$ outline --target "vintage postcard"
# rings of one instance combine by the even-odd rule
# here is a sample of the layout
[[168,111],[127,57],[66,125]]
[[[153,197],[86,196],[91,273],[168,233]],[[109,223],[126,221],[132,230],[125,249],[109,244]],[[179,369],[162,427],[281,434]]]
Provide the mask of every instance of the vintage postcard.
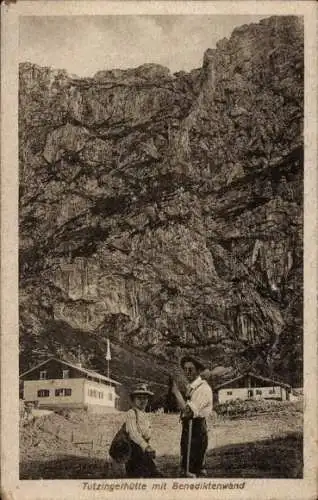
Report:
[[2,5],[1,142],[2,271],[1,276],[1,489],[4,500],[89,498],[136,499],[279,499],[310,500],[317,498],[317,406],[316,281],[317,115],[316,2],[129,2],[77,1],[20,1]]

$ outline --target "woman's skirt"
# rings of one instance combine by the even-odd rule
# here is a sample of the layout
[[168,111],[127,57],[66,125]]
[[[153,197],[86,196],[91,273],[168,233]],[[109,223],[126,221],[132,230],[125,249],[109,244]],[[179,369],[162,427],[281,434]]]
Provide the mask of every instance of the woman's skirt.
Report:
[[131,441],[131,456],[126,465],[126,474],[128,478],[141,478],[162,477],[157,469],[156,465],[153,460],[148,454],[144,452],[140,446],[135,443],[136,442]]

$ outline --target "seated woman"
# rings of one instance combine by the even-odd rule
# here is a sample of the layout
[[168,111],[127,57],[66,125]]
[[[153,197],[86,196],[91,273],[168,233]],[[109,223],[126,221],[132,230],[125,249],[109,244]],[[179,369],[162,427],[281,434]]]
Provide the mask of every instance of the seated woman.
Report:
[[127,413],[126,418],[126,430],[130,438],[132,451],[131,456],[126,465],[126,473],[128,478],[137,478],[162,477],[157,468],[153,460],[155,457],[155,450],[149,445],[151,434],[151,423],[145,410],[150,396],[153,396],[153,393],[149,391],[146,384],[139,384],[136,388],[130,395],[132,407]]

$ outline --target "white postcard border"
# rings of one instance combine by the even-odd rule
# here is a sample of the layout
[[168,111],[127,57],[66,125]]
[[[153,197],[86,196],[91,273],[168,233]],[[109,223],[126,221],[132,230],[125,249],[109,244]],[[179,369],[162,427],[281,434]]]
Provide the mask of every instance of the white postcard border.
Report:
[[201,499],[209,498],[277,499],[311,500],[317,497],[316,481],[317,467],[316,459],[317,419],[317,314],[316,304],[317,290],[317,250],[316,246],[317,226],[317,87],[316,3],[312,1],[288,2],[271,1],[263,2],[246,1],[238,2],[187,2],[179,1],[145,2],[123,1],[113,2],[85,1],[40,1],[31,2],[23,1],[2,6],[1,15],[2,68],[1,77],[1,229],[1,404],[1,441],[2,493],[4,499],[33,499],[103,498],[107,495],[114,499],[123,499],[123,491],[85,490],[82,483],[133,482],[128,480],[74,481],[49,480],[35,481],[19,481],[18,474],[19,445],[18,438],[18,218],[18,136],[17,132],[18,100],[18,66],[17,52],[19,15],[63,15],[192,14],[218,14],[303,15],[305,20],[305,152],[304,281],[305,289],[304,324],[305,334],[304,349],[304,399],[305,403],[304,428],[304,479],[295,480],[255,479],[223,479],[195,480],[200,483],[211,481],[217,483],[246,482],[243,490],[172,490],[173,479],[165,480],[169,487],[163,491],[150,490],[154,480],[141,480],[148,485],[146,490],[131,490],[125,493],[131,499],[155,498],[182,499],[195,496]]

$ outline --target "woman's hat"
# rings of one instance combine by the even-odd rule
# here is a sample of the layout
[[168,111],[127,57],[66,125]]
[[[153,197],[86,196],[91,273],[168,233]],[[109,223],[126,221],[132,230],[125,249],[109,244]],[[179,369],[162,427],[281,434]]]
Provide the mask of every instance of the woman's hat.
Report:
[[195,366],[198,371],[202,371],[205,370],[206,367],[203,362],[194,357],[190,355],[186,355],[181,358],[180,363],[181,367],[184,368],[185,363],[190,362]]
[[149,397],[154,395],[154,393],[149,390],[147,384],[143,383],[142,384],[138,384],[134,390],[130,393],[130,397],[132,398],[137,395],[145,395]]

